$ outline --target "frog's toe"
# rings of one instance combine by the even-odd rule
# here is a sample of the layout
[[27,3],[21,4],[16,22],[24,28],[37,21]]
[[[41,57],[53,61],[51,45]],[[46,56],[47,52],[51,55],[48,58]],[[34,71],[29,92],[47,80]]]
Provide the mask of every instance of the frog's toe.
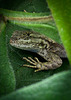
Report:
[[[36,62],[30,57],[27,58],[25,57],[22,58],[31,64],[36,65]],[[34,62],[33,63],[33,61],[34,61]]]
[[38,62],[40,62],[38,58],[37,57],[33,58]]
[[33,66],[25,64],[24,63],[23,67],[26,66],[24,67],[36,68],[36,66]]
[[38,69],[33,72],[36,72],[41,71],[43,69]]

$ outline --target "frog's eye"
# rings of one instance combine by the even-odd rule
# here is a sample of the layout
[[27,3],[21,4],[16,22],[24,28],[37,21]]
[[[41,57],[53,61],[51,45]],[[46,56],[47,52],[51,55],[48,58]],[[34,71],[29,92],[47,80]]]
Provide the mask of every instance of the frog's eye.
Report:
[[28,36],[31,36],[29,35],[31,34],[27,33]]

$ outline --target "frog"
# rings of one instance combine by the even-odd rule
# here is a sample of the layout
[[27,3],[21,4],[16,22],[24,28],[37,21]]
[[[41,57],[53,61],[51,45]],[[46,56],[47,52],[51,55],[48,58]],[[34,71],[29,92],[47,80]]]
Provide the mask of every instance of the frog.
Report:
[[37,69],[33,72],[36,72],[46,70],[52,70],[60,67],[62,64],[63,63],[62,58],[67,58],[66,52],[64,47],[63,45],[58,43],[52,39],[44,35],[39,33],[40,32],[36,32],[31,30],[22,30],[24,31],[19,30],[15,30],[13,33],[13,34],[10,39],[10,45],[16,48],[23,50],[25,50],[37,53],[39,56],[45,59],[45,62],[38,61],[40,60],[36,57],[34,57],[34,59],[31,57],[23,57],[23,60],[25,60],[30,63],[30,65],[26,64],[23,65],[24,68],[24,66],[27,67],[33,68]]

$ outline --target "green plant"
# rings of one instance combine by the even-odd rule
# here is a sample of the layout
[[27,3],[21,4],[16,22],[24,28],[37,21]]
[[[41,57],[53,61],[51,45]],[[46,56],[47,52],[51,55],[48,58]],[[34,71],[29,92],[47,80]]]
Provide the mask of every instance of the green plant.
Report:
[[[3,21],[3,17],[1,21],[0,22],[0,63],[1,61],[0,68],[0,90],[1,100],[16,100],[14,99],[19,100],[21,99],[26,100],[32,99],[31,100],[35,99],[36,100],[42,99],[40,100],[54,100],[54,99],[58,100],[63,99],[61,100],[66,100],[69,98],[71,99],[71,76],[71,71],[69,70],[70,66],[68,61],[67,59],[63,59],[63,65],[59,68],[55,70],[44,71],[40,72],[34,73],[34,69],[30,69],[25,67],[24,68],[22,67],[23,63],[27,63],[26,62],[22,60],[23,56],[30,56],[34,57],[35,55],[35,53],[24,51],[12,47],[9,43],[10,38],[14,30],[26,30],[31,29],[47,36],[53,39],[59,43],[61,43],[63,42],[64,45],[66,49],[68,55],[69,61],[71,61],[70,57],[71,51],[70,42],[71,38],[70,33],[70,23],[69,25],[71,15],[69,16],[71,9],[70,10],[70,5],[68,7],[68,5],[71,2],[68,0],[63,1],[65,0],[60,1],[56,0],[54,1],[48,0],[49,7],[51,8],[52,12],[59,30],[62,41],[60,39],[57,28],[54,21],[52,19],[50,20],[47,19],[47,23],[45,20],[38,23],[37,21],[32,22],[22,21],[14,19],[12,21],[12,18],[17,17],[21,18],[22,17],[27,17],[34,18],[36,15],[37,19],[38,17],[49,16],[51,13],[49,9],[48,7],[47,9],[47,4],[45,0],[37,1],[39,0],[26,0],[28,1],[22,0],[16,0],[9,2],[9,0],[7,0],[5,3],[5,0],[0,0],[0,6],[5,9],[0,9],[0,14],[4,14],[2,15],[9,21],[7,22]],[[67,12],[64,14],[66,15],[61,14],[64,10]],[[60,18],[64,19],[59,22],[58,21],[58,20]],[[28,12],[21,12],[21,10],[25,10]],[[59,9],[59,7],[60,7],[64,8],[63,10]],[[64,31],[60,31],[62,27]],[[16,11],[11,11],[11,9],[14,10]],[[65,4],[67,8],[65,9]],[[62,5],[60,5],[61,2]],[[7,5],[5,4],[8,3]],[[35,12],[37,13],[32,13]],[[59,15],[60,13],[60,17]],[[66,26],[67,24],[67,28]],[[68,31],[68,35],[67,33]]]

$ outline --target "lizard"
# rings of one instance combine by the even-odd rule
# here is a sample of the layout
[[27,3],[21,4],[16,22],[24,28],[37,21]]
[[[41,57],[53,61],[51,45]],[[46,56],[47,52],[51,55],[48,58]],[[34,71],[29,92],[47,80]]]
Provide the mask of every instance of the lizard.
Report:
[[40,62],[38,58],[36,57],[33,59],[30,57],[27,58],[25,57],[22,58],[31,64],[31,65],[24,64],[23,66],[34,68],[38,68],[35,70],[35,72],[43,70],[55,69],[60,67],[62,64],[63,63],[61,58],[65,58],[67,57],[66,52],[63,46],[63,45],[60,44],[50,38],[45,36],[46,35],[42,35],[38,32],[36,32],[31,30],[25,31],[27,30],[21,31],[17,30],[13,32],[13,34],[10,39],[10,45],[17,48],[24,50],[26,50],[30,51],[35,52],[46,60],[45,62]]

